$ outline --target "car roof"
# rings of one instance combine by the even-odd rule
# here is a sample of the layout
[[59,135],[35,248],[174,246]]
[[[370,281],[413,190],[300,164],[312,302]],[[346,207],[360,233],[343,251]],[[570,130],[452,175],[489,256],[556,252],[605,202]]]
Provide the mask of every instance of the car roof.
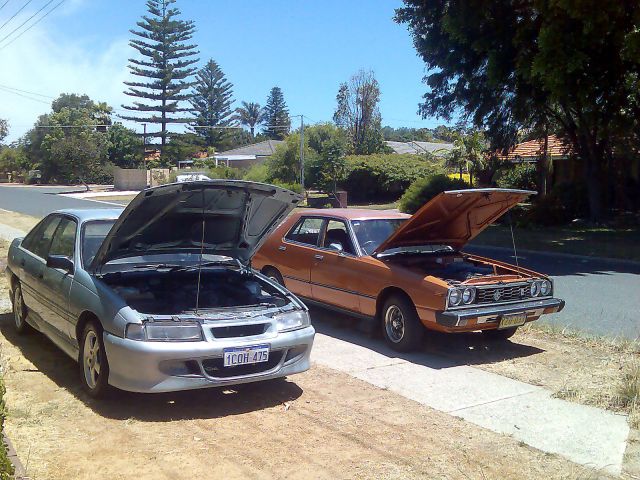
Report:
[[406,219],[410,217],[410,215],[402,213],[396,210],[380,210],[353,208],[330,208],[328,209],[305,209],[298,212],[298,216],[318,216],[340,218],[346,220],[386,219]]
[[90,208],[84,209],[78,208],[76,209],[68,209],[58,210],[51,213],[58,214],[67,214],[78,218],[82,222],[97,220],[108,220],[117,219],[125,208]]

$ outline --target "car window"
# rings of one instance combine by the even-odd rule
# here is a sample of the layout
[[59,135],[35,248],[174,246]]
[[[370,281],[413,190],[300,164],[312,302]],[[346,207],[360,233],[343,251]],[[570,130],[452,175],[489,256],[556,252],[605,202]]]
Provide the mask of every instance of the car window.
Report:
[[321,229],[324,220],[319,218],[302,218],[289,232],[285,237],[288,240],[302,243],[310,245],[317,246]]
[[53,215],[42,222],[34,233],[33,237],[29,238],[25,248],[41,258],[46,258],[54,234],[60,222],[61,217],[57,215]]
[[114,224],[116,220],[99,220],[85,223],[83,227],[82,242],[82,256],[83,264],[85,267],[90,265],[98,250],[102,243]]
[[49,255],[60,255],[68,257],[72,259],[75,248],[75,241],[77,225],[75,221],[74,221],[65,217],[60,223],[52,241],[50,250],[49,251]]
[[402,225],[407,220],[395,218],[393,219],[353,220],[351,223],[356,237],[361,249],[365,254],[369,255],[374,251]]
[[331,244],[340,244],[345,253],[355,254],[355,252],[345,222],[337,220],[329,220],[328,223],[322,246],[329,249]]

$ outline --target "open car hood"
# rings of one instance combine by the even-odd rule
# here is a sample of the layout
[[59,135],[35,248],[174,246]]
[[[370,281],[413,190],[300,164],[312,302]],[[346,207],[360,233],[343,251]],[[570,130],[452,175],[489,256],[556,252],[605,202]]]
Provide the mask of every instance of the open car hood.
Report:
[[254,253],[273,230],[301,200],[301,196],[290,191],[272,185],[234,180],[211,180],[176,183],[148,189],[141,192],[130,202],[112,228],[95,256],[92,266],[97,268],[112,260],[146,254],[183,253],[201,253],[228,256],[247,264]]
[[392,248],[418,246],[433,244],[449,245],[459,250],[491,224],[518,203],[536,192],[523,190],[500,189],[488,188],[450,191],[441,193],[425,204],[409,219],[379,246],[373,253],[377,254]]

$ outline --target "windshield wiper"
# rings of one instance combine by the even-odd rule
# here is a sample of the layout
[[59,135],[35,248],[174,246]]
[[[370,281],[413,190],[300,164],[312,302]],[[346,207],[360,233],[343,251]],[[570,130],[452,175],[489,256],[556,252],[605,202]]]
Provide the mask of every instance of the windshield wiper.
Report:
[[221,265],[225,265],[234,262],[241,266],[240,262],[236,259],[228,259],[224,260],[220,260],[210,261],[194,264],[183,266],[176,266],[170,270],[174,272],[179,271],[187,271],[196,270],[200,268],[204,268]]
[[173,270],[182,266],[175,264],[157,263],[159,264],[143,264],[135,265],[131,268],[137,269],[144,270]]

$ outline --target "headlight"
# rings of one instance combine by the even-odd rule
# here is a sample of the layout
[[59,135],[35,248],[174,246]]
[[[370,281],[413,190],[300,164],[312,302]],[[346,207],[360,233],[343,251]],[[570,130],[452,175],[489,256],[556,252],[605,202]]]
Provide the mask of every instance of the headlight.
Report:
[[203,339],[202,330],[199,323],[195,322],[149,322],[141,324],[128,324],[126,331],[126,337],[133,340],[162,341],[200,341]]
[[452,306],[457,306],[461,303],[462,299],[462,293],[460,289],[455,288],[450,290],[449,295],[449,305]]
[[464,289],[462,295],[462,300],[464,304],[469,304],[473,303],[476,294],[475,289],[475,288],[470,287]]
[[543,280],[541,283],[540,288],[540,292],[541,296],[546,296],[551,294],[552,289],[552,285],[550,281],[548,280]]
[[305,327],[310,325],[310,319],[307,311],[302,310],[298,310],[296,311],[280,314],[275,317],[277,323],[277,327],[278,331],[283,332],[289,331]]
[[530,288],[530,293],[531,297],[536,297],[539,295],[540,291],[540,283],[537,281],[535,281],[531,283]]

